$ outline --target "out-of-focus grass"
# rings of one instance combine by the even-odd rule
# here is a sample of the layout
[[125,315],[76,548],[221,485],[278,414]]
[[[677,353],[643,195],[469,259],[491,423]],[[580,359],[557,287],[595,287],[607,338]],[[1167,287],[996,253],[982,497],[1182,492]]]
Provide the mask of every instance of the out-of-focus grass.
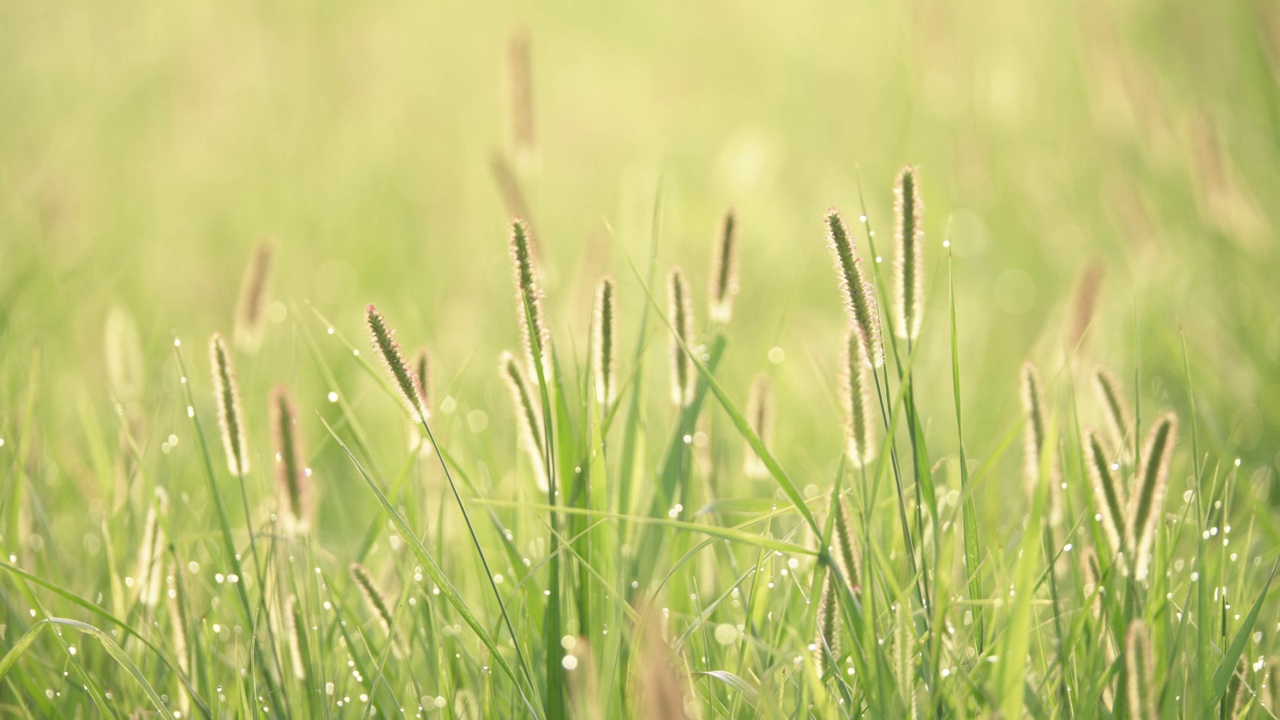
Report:
[[[584,357],[592,290],[603,271],[618,277],[622,355],[629,358],[645,295],[627,265],[646,261],[655,188],[664,188],[659,268],[682,263],[700,286],[719,216],[732,205],[741,223],[741,282],[731,346],[716,374],[740,401],[756,371],[772,373],[780,427],[772,449],[800,486],[827,487],[841,434],[832,367],[844,332],[823,241],[823,212],[835,205],[854,224],[864,198],[887,262],[892,213],[887,179],[906,161],[922,167],[930,295],[914,376],[937,380],[951,373],[942,237],[954,252],[957,347],[967,460],[980,468],[1018,422],[1017,365],[1032,356],[1056,379],[1083,272],[1096,262],[1104,277],[1081,356],[1116,368],[1130,386],[1139,366],[1143,418],[1169,406],[1192,426],[1181,340],[1186,337],[1201,455],[1240,460],[1243,477],[1276,499],[1271,478],[1280,462],[1280,255],[1274,199],[1280,191],[1280,11],[1264,0],[1229,3],[912,3],[836,7],[811,3],[498,4],[214,3],[67,5],[0,0],[0,439],[0,460],[34,492],[22,502],[41,547],[5,548],[40,555],[39,574],[68,586],[83,548],[94,565],[105,563],[111,538],[83,539],[110,515],[117,426],[102,356],[108,308],[125,306],[138,321],[146,362],[139,443],[145,479],[130,491],[139,508],[151,483],[204,495],[171,341],[229,331],[241,274],[255,244],[269,235],[278,246],[272,330],[261,353],[239,365],[251,434],[266,461],[265,392],[282,379],[295,387],[316,476],[326,569],[343,568],[379,508],[314,414],[366,438],[372,475],[393,484],[404,475],[404,435],[379,389],[316,320],[312,307],[365,349],[360,310],[374,301],[394,315],[403,345],[432,347],[444,434],[480,487],[509,489],[523,480],[494,357],[517,343],[505,246],[509,215],[491,169],[494,157],[509,157],[524,189],[541,250],[556,346],[570,369]],[[535,150],[512,148],[506,45],[517,31],[531,38]],[[936,380],[913,393],[933,459],[956,457],[952,390]],[[989,481],[975,501],[979,525],[1004,528],[1026,499]],[[669,420],[664,393],[653,392],[643,462],[658,464]],[[1014,538],[1003,532],[985,540],[1008,572]],[[125,518],[120,535],[141,534],[141,518]],[[1016,474],[1017,459],[1007,452],[997,472]],[[651,386],[666,382],[651,351]],[[124,576],[133,556],[113,559]],[[731,495],[768,495],[760,485]]]

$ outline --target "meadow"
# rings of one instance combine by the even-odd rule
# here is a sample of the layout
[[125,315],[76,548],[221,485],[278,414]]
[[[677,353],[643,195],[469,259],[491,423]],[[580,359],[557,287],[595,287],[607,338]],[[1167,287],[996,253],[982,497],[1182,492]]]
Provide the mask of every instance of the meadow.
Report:
[[0,717],[633,718],[793,717],[1274,718],[1280,710],[1280,488],[1280,243],[1276,242],[1280,164],[1280,13],[1268,3],[905,3],[885,7],[654,2],[641,6],[255,2],[59,6],[0,1]]

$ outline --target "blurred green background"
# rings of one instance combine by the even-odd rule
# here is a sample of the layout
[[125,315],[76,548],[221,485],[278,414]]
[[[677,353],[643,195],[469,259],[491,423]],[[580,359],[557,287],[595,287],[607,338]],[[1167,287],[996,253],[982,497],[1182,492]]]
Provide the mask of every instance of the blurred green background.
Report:
[[[0,0],[0,292],[4,351],[3,434],[12,434],[28,389],[37,383],[45,457],[74,480],[88,462],[80,425],[109,410],[102,328],[108,307],[123,304],[137,318],[148,362],[151,453],[172,427],[184,428],[170,346],[174,332],[186,340],[204,388],[203,342],[214,329],[229,332],[240,280],[254,245],[269,236],[277,242],[276,328],[259,356],[239,360],[253,425],[271,383],[295,383],[305,418],[323,405],[325,392],[296,322],[322,329],[305,308],[308,300],[363,347],[362,307],[377,302],[408,347],[427,343],[436,354],[438,395],[456,398],[452,441],[496,446],[515,457],[511,418],[493,366],[499,351],[518,342],[505,247],[508,212],[493,171],[494,157],[511,158],[539,237],[557,346],[565,358],[584,353],[592,287],[603,271],[618,276],[628,356],[644,296],[625,260],[645,261],[655,188],[665,187],[659,266],[686,265],[700,297],[717,221],[729,205],[740,217],[742,286],[723,375],[739,399],[755,371],[769,369],[780,396],[777,442],[784,461],[818,483],[839,451],[840,427],[832,392],[843,317],[826,248],[821,214],[832,205],[857,220],[859,176],[886,260],[892,228],[891,183],[903,162],[922,167],[931,293],[919,368],[933,378],[918,397],[937,449],[954,446],[942,238],[952,238],[970,454],[982,458],[1017,421],[1016,367],[1032,356],[1057,380],[1082,272],[1093,261],[1104,270],[1093,323],[1080,356],[1109,364],[1128,380],[1141,359],[1144,410],[1187,407],[1178,328],[1187,338],[1205,442],[1268,469],[1276,462],[1280,404],[1280,265],[1275,231],[1280,180],[1280,7],[1269,1],[785,3],[744,2],[556,3],[279,1],[59,3]],[[513,152],[509,47],[522,32],[530,42],[533,152]],[[395,413],[353,362],[332,362],[367,414]],[[650,357],[653,384],[666,384],[657,353]],[[313,446],[324,432],[309,422]]]

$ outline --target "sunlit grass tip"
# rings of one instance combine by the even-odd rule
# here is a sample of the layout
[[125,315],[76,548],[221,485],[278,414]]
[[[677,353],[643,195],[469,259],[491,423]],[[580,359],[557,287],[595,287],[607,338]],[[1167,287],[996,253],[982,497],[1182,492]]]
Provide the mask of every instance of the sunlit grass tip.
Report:
[[291,668],[295,677],[300,680],[305,680],[307,673],[306,663],[302,651],[303,643],[302,636],[305,630],[301,621],[300,607],[296,595],[290,594],[286,600],[284,608],[284,618],[286,626],[288,647],[289,651]]
[[1117,470],[1113,464],[1111,452],[1093,429],[1086,427],[1084,434],[1084,450],[1086,470],[1094,498],[1094,505],[1113,557],[1121,558],[1120,569],[1125,572],[1126,566],[1123,560],[1127,538],[1127,494],[1117,475]]
[[894,680],[902,697],[906,711],[905,718],[918,718],[915,684],[916,631],[912,618],[912,612],[909,601],[904,595],[894,606],[894,627],[893,666]]
[[386,598],[376,584],[368,570],[360,562],[353,562],[349,567],[349,575],[356,584],[365,600],[370,610],[375,616],[385,635],[391,640],[393,653],[397,657],[403,657],[404,653],[398,639],[394,636],[393,631],[395,626],[394,615]]
[[[752,430],[766,447],[772,447],[774,419],[774,400],[772,388],[768,375],[760,372],[754,379],[749,390],[746,408],[746,418]],[[763,479],[769,477],[769,472],[762,460],[750,445],[746,445],[744,467],[746,475],[753,479]]]
[[692,352],[693,346],[694,320],[689,285],[681,268],[675,267],[670,270],[668,281],[668,319],[674,335],[671,344],[671,390],[673,403],[684,408],[693,402],[695,385],[696,371],[689,356],[681,345],[681,340]]
[[1126,683],[1126,693],[1129,715],[1134,720],[1155,720],[1158,716],[1156,710],[1156,694],[1154,670],[1154,660],[1152,652],[1150,632],[1146,623],[1139,618],[1130,623],[1125,636],[1124,659]]
[[616,362],[617,342],[616,287],[612,278],[606,275],[598,282],[591,332],[592,356],[591,367],[596,404],[606,409],[612,406],[616,399]]
[[1171,412],[1166,412],[1153,425],[1144,442],[1133,494],[1130,498],[1127,521],[1129,533],[1129,545],[1132,549],[1136,579],[1144,580],[1148,574],[1157,531],[1162,517],[1172,451],[1176,439],[1177,417]]
[[884,361],[884,350],[878,306],[873,288],[862,272],[860,259],[839,213],[834,209],[830,209],[826,216],[828,243],[834,258],[837,278],[843,297],[845,307],[851,322],[859,327],[868,346],[868,354],[875,368],[882,366]]
[[549,372],[551,366],[549,357],[550,335],[546,322],[543,297],[537,264],[536,248],[527,223],[520,218],[512,219],[512,229],[509,248],[516,294],[517,321],[526,355],[529,373],[536,378],[538,365],[542,366],[544,374]]
[[915,340],[919,335],[923,313],[925,285],[924,280],[924,252],[923,205],[918,188],[918,168],[907,164],[900,172],[895,187],[895,275],[896,281],[895,296],[895,330],[900,338]]
[[161,596],[161,582],[163,575],[163,553],[165,545],[165,532],[160,523],[160,515],[167,512],[169,498],[163,488],[156,487],[154,501],[149,504],[144,523],[142,541],[138,548],[137,569],[134,583],[138,590],[139,603],[149,608],[157,605]]
[[1108,369],[1100,365],[1095,368],[1093,375],[1093,385],[1098,398],[1103,407],[1106,428],[1113,447],[1121,451],[1126,451],[1130,443],[1128,442],[1133,430],[1133,417],[1121,385],[1116,376]]
[[862,589],[862,560],[861,549],[854,530],[851,513],[845,498],[833,493],[832,510],[835,514],[833,527],[834,555],[835,561],[850,592],[855,595],[860,594]]
[[270,284],[274,258],[274,247],[270,241],[263,241],[256,247],[243,276],[234,322],[233,338],[238,349],[249,354],[255,353],[260,346],[265,333],[267,322],[267,307],[270,300]]
[[732,316],[734,297],[739,289],[737,261],[738,232],[736,215],[733,209],[728,209],[722,221],[713,254],[708,283],[708,310],[710,319],[715,323],[724,324],[728,323]]
[[861,329],[856,325],[850,325],[847,331],[841,367],[841,398],[845,419],[845,437],[846,455],[854,468],[864,467],[874,459],[876,454],[873,433],[874,424],[873,371]]
[[533,467],[536,486],[541,492],[547,492],[549,485],[545,455],[543,419],[540,402],[532,392],[532,387],[514,356],[509,352],[503,352],[499,362],[499,371],[510,392],[519,430],[520,444],[524,449]]
[[404,405],[416,422],[425,415],[419,399],[418,382],[415,375],[406,363],[395,340],[395,331],[388,327],[383,317],[373,304],[369,304],[366,310],[366,318],[371,334],[374,350],[382,360],[395,384]]
[[283,529],[287,535],[305,534],[310,529],[310,470],[304,466],[304,457],[297,431],[297,410],[285,385],[278,385],[272,391],[269,399],[270,419],[275,448],[277,492]]
[[415,354],[412,361],[412,371],[415,391],[422,415],[425,419],[430,419],[433,402],[432,365],[430,351],[425,347],[419,349]]
[[250,468],[240,395],[236,376],[226,344],[220,333],[215,333],[210,340],[210,358],[222,443],[226,454],[228,466],[232,475],[239,477],[246,475]]

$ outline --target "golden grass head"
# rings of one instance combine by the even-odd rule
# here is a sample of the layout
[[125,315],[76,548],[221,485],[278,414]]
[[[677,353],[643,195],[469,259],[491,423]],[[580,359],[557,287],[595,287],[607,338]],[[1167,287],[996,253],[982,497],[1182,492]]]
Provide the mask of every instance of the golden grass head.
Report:
[[908,164],[899,173],[895,187],[895,311],[895,329],[899,337],[911,340],[918,339],[923,315],[925,287],[924,278],[924,250],[923,205],[920,195],[918,179],[918,168]]
[[373,347],[377,355],[381,358],[401,396],[402,401],[415,423],[426,416],[425,410],[419,401],[419,381],[406,363],[395,340],[395,331],[389,328],[384,319],[374,305],[370,304],[366,310],[366,320],[370,330]]
[[842,361],[841,401],[845,417],[846,454],[853,467],[858,468],[868,465],[876,456],[874,436],[874,377],[870,359],[867,354],[867,344],[859,327],[854,323],[847,330]]
[[597,286],[591,334],[592,354],[591,368],[596,402],[600,408],[610,408],[616,400],[617,391],[616,366],[617,342],[616,288],[612,277],[604,276]]
[[[828,667],[828,654],[838,662],[840,655],[840,619],[836,589],[837,585],[832,573],[828,572],[824,578],[818,608],[817,625],[813,648],[815,666],[820,677],[825,675]],[[838,666],[832,666],[832,671],[838,671]]]
[[424,347],[418,350],[415,354],[412,361],[412,370],[416,395],[424,418],[430,419],[433,404],[432,365],[430,351]]
[[1101,525],[1113,555],[1122,573],[1127,572],[1127,566],[1124,560],[1127,538],[1127,514],[1128,498],[1124,487],[1117,475],[1118,468],[1113,464],[1112,453],[1094,430],[1086,426],[1084,434],[1084,450],[1086,471],[1093,492],[1095,509],[1101,519]]
[[725,215],[720,228],[709,274],[708,291],[708,311],[711,321],[722,325],[728,323],[732,316],[733,302],[739,288],[737,261],[738,232],[736,216],[732,208]]
[[364,598],[368,607],[378,621],[384,633],[392,643],[393,654],[398,658],[404,657],[404,650],[394,632],[395,624],[392,609],[386,598],[378,587],[369,571],[360,562],[353,562],[349,567],[349,574]]
[[229,469],[233,476],[241,477],[247,474],[250,468],[239,388],[229,352],[221,334],[215,333],[210,340],[209,353],[222,442],[226,455]]
[[233,337],[236,347],[243,352],[250,354],[256,353],[260,346],[267,326],[267,309],[270,299],[270,287],[274,256],[274,249],[271,241],[263,241],[256,248],[245,271],[236,310]]
[[1143,620],[1139,619],[1130,623],[1125,636],[1124,659],[1126,674],[1126,695],[1128,704],[1129,716],[1135,720],[1154,720],[1159,717],[1156,711],[1156,695],[1154,665],[1149,628]]
[[862,272],[860,259],[857,255],[855,246],[838,211],[830,209],[826,217],[828,243],[834,258],[837,278],[850,321],[859,328],[868,347],[867,351],[874,367],[881,367],[884,362],[884,349],[877,301],[871,284]]
[[276,467],[277,493],[283,530],[288,535],[306,534],[310,527],[311,502],[310,495],[310,470],[304,466],[304,457],[297,429],[297,410],[285,385],[276,385],[269,398],[269,412],[276,453]]
[[688,282],[681,268],[673,267],[668,276],[668,319],[674,334],[671,345],[671,380],[672,400],[677,406],[685,407],[693,403],[696,381],[696,368],[681,342],[692,351],[694,342],[694,319]]
[[1153,425],[1144,442],[1134,489],[1129,501],[1127,521],[1129,536],[1128,546],[1132,549],[1136,579],[1140,581],[1147,578],[1155,542],[1155,537],[1162,518],[1172,452],[1176,440],[1177,418],[1172,412],[1166,412]]
[[1130,445],[1129,439],[1133,429],[1133,417],[1120,382],[1113,372],[1099,364],[1094,370],[1093,383],[1096,394],[1102,407],[1108,433],[1112,446],[1124,452]]
[[[767,374],[759,372],[750,386],[746,408],[746,418],[752,429],[767,448],[772,445],[774,402],[772,387]],[[769,471],[755,451],[747,445],[744,465],[747,476],[753,479],[764,479],[769,477]]]

